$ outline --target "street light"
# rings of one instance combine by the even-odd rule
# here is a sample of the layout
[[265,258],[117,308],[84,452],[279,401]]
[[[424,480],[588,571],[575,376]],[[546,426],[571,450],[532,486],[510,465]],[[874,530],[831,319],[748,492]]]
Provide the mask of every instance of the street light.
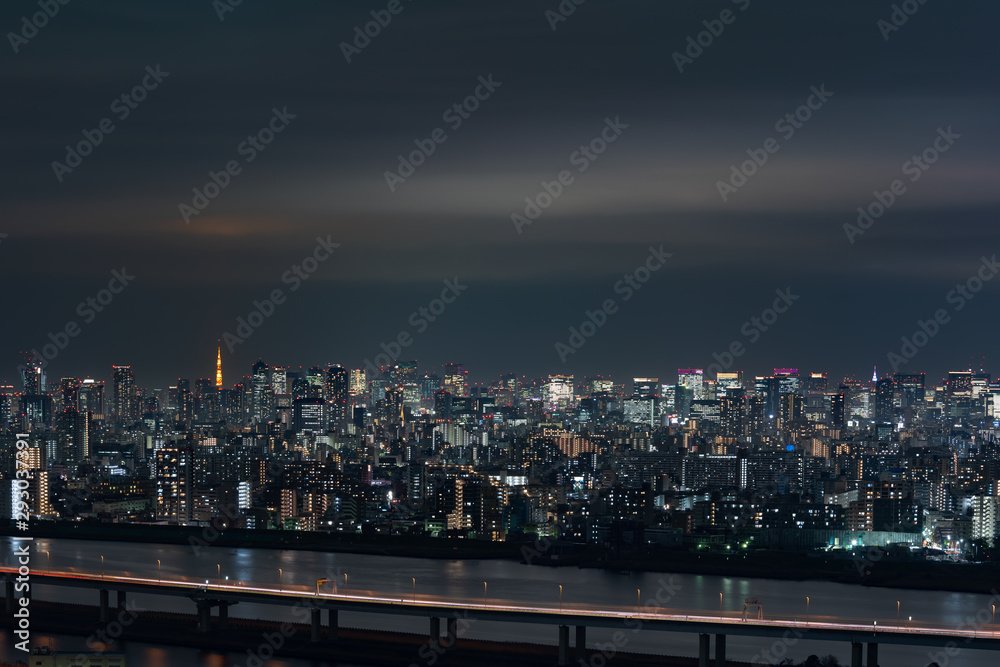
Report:
[[806,604],[807,602],[806,614],[807,620],[809,615],[810,598],[809,596],[806,596]]
[[720,604],[720,612],[722,612],[723,608],[723,593],[720,592],[719,594]]
[[488,586],[486,581],[484,581],[484,606],[488,605],[487,604],[487,600]]
[[105,556],[101,555],[101,563],[102,571],[101,575],[102,579],[103,579],[105,575],[104,572],[104,557]]
[[900,602],[901,601],[897,600],[897,622],[899,621],[900,617]]
[[561,613],[562,607],[562,602],[563,586],[559,584],[559,609]]
[[282,575],[282,568],[278,568],[279,576],[279,590],[283,590]]
[[217,579],[219,584],[221,584],[221,564],[217,564]]
[[158,570],[158,581],[162,581],[161,572],[161,560],[157,558]]
[[415,602],[415,577],[411,577],[412,581],[412,601]]
[[636,612],[638,615],[641,604],[640,600],[641,596],[641,589],[637,588],[637,605]]

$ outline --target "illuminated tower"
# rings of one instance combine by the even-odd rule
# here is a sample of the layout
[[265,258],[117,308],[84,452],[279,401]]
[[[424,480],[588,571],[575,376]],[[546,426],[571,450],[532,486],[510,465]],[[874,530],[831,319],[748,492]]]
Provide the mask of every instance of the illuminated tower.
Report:
[[223,385],[222,372],[221,349],[221,345],[218,349],[217,361],[216,382],[216,388],[222,389]]

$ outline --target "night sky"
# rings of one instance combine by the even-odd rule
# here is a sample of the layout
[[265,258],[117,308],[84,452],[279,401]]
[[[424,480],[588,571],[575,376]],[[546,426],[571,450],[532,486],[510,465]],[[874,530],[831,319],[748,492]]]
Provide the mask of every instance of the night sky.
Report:
[[[26,40],[22,18],[41,11],[35,1],[10,0],[0,7],[4,125],[0,267],[6,291],[0,381],[15,383],[21,350],[39,349],[73,320],[81,329],[49,364],[49,376],[109,376],[111,364],[132,364],[143,387],[213,375],[216,341],[276,288],[286,300],[244,342],[222,351],[228,386],[258,359],[293,367],[336,362],[357,368],[403,331],[413,337],[399,357],[430,365],[463,361],[475,382],[503,373],[655,375],[674,382],[677,367],[707,367],[736,340],[747,350],[731,367],[752,374],[785,367],[865,376],[892,371],[886,355],[942,308],[950,318],[901,370],[927,372],[930,380],[974,362],[994,370],[999,276],[958,309],[950,293],[999,250],[1000,150],[997,28],[1000,4],[927,0],[895,31],[892,2],[630,1],[588,0],[556,23],[557,0],[492,3],[400,0],[401,11],[348,62],[342,45],[389,2],[244,2],[219,16],[221,2],[69,2]],[[564,363],[554,347],[608,298],[616,304],[605,325]],[[240,172],[188,224],[179,208],[232,160]],[[905,189],[884,215],[851,240],[844,228],[898,178]],[[385,173],[439,129],[446,138],[411,176],[389,188]],[[565,170],[573,179],[535,221],[517,230],[512,218]],[[646,262],[650,246],[673,254],[627,302],[615,283]],[[410,317],[455,279],[467,288],[421,333]],[[318,236],[341,245],[296,289],[282,275],[315,251]],[[743,326],[771,305],[779,288],[800,298],[753,342]],[[77,307],[123,269],[136,277],[98,314]],[[718,186],[751,150],[768,160],[723,202]],[[108,118],[114,127],[72,171],[63,170],[68,151]],[[775,123],[807,102],[813,88],[831,93],[792,134]],[[276,110],[293,116],[261,151],[240,144],[270,123]],[[607,128],[606,119],[620,123],[614,142],[592,160],[577,152]],[[934,145],[940,130],[953,134],[935,163],[915,172],[907,162]],[[483,97],[467,118],[443,113],[476,92]],[[678,57],[701,32],[705,47],[678,70]],[[479,77],[499,84],[487,95]]]

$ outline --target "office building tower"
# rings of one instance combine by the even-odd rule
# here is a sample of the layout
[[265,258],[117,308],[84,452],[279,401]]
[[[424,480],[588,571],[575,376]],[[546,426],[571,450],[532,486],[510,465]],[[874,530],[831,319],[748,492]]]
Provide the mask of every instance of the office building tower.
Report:
[[462,363],[449,363],[444,365],[443,372],[444,388],[448,391],[457,396],[463,396],[467,395],[467,373]]
[[544,387],[544,392],[543,399],[545,403],[545,410],[549,412],[564,412],[574,403],[574,384],[572,375],[550,375]]
[[645,377],[641,378],[633,378],[633,396],[643,398],[653,398],[659,396],[659,378],[654,378]]
[[946,416],[956,420],[966,419],[970,416],[971,408],[973,375],[971,371],[957,371],[948,373],[945,389],[946,399]]
[[686,388],[691,392],[692,400],[702,400],[704,397],[703,369],[678,369],[678,385]]
[[81,413],[90,412],[94,420],[104,420],[104,394],[105,382],[87,378],[82,381],[78,391],[78,395],[77,408]]
[[715,397],[720,399],[725,396],[728,389],[738,388],[742,388],[742,372],[718,372],[716,375]]

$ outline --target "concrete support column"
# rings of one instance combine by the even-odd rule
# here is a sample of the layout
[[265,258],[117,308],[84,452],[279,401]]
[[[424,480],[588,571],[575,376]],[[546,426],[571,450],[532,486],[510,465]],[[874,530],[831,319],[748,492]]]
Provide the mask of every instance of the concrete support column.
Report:
[[318,608],[313,608],[311,611],[311,642],[317,642],[320,640],[321,624],[321,616],[322,610]]
[[229,605],[223,602],[219,605],[218,618],[218,629],[223,630],[228,629],[228,609]]
[[110,620],[109,605],[109,591],[105,589],[100,589],[99,592],[99,618],[100,622],[105,623]]
[[126,592],[121,590],[117,591],[117,607],[119,611],[124,611],[126,608]]
[[711,638],[709,634],[699,634],[699,661],[698,663],[699,667],[709,667],[710,653],[710,640]]
[[441,619],[438,617],[430,617],[430,624],[429,637],[432,647],[435,647],[439,644],[441,636]]
[[878,667],[878,644],[875,642],[871,642],[867,644],[867,667]]
[[722,634],[717,634],[716,637],[715,660],[715,667],[725,667],[726,663],[726,635]]
[[198,603],[198,626],[197,631],[200,633],[207,633],[210,631],[211,611],[212,608],[210,604],[206,603]]
[[557,665],[560,667],[566,667],[569,662],[569,627],[565,625],[560,625],[558,628],[559,643],[558,648],[558,660]]
[[863,667],[862,653],[863,649],[863,645],[858,642],[852,642],[851,647],[851,667]]
[[13,613],[17,610],[15,595],[15,584],[13,580],[6,580],[6,611],[9,613]]
[[338,635],[339,623],[339,612],[335,609],[330,609],[328,612],[328,629],[329,627],[328,635],[330,639],[336,639]]
[[457,618],[451,617],[446,619],[446,627],[447,645],[449,649],[454,646],[457,639]]
[[586,661],[586,640],[587,626],[576,626],[575,651],[577,660],[582,661]]

